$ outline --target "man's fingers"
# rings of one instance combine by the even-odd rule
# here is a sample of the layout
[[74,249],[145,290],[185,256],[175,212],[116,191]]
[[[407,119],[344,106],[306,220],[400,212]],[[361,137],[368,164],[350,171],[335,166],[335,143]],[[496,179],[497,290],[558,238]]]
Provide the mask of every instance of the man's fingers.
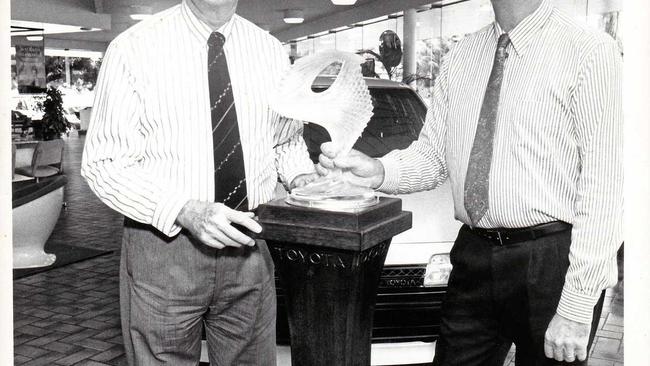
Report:
[[207,233],[205,233],[199,237],[199,240],[206,245],[218,249],[222,249],[226,246],[225,245],[217,240],[211,235]]
[[298,188],[306,185],[312,182],[318,178],[320,176],[319,173],[307,173],[309,174],[304,174],[300,175],[293,179],[292,183],[291,184],[291,189],[296,188]]
[[558,340],[545,339],[544,346],[544,352],[546,357],[554,359],[558,361],[573,362],[577,359],[581,361],[585,360],[587,355],[586,353],[586,349],[577,347],[569,342]]
[[238,211],[233,210],[229,210],[226,214],[226,218],[230,221],[237,224],[241,225],[252,231],[256,233],[260,233],[262,231],[262,227],[253,219],[251,213],[245,213]]
[[335,145],[331,142],[326,142],[322,144],[321,145],[321,151],[326,157],[333,158],[337,155],[338,151],[338,150]]
[[332,158],[328,157],[323,154],[320,154],[319,157],[319,163],[325,168],[330,169],[334,169],[335,167],[334,160],[333,162]]
[[564,347],[556,344],[555,346],[554,344],[554,356],[555,360],[560,361],[564,361]]
[[230,239],[231,239],[239,244],[251,246],[255,244],[254,240],[242,233],[231,225],[228,225],[220,228],[223,234],[224,234]]
[[550,340],[546,336],[544,343],[544,352],[546,357],[549,358],[554,358],[554,349],[553,345]]
[[361,160],[352,156],[348,155],[347,156],[336,158],[333,163],[336,168],[345,169],[357,168],[360,164]]
[[576,347],[575,352],[575,357],[580,361],[584,361],[587,357],[587,349],[584,347]]
[[569,362],[574,362],[575,360],[575,355],[574,348],[569,346],[564,348],[564,353],[563,355],[564,361]]
[[324,176],[328,174],[329,174],[330,170],[326,168],[319,163],[315,165],[316,171],[317,171],[319,175]]
[[217,231],[212,234],[215,240],[222,244],[226,246],[235,247],[240,247],[243,245],[233,240],[221,231]]
[[373,170],[373,164],[375,160],[360,152],[356,150],[351,150],[349,154],[334,159],[334,165],[338,168],[343,169],[347,169],[351,171],[356,175],[360,172],[365,172],[361,175],[366,175],[365,171],[366,172],[369,172]]

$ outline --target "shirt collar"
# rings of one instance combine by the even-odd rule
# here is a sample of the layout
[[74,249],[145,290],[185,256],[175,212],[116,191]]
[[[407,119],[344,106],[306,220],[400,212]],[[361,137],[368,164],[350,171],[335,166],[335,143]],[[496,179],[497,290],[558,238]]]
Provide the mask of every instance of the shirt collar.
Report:
[[[207,24],[197,17],[187,4],[187,0],[183,0],[181,6],[181,13],[184,20],[189,29],[190,33],[202,44],[206,44],[209,37],[214,30]],[[224,36],[227,42],[232,31],[235,20],[238,15],[234,15],[227,22],[216,30]]]
[[[553,8],[549,0],[543,0],[539,7],[532,13],[522,20],[514,29],[509,32],[509,36],[512,45],[518,55],[522,56],[526,49],[534,39],[537,34],[545,25],[553,12]],[[496,43],[500,35],[504,33],[498,22],[494,21],[493,34]]]

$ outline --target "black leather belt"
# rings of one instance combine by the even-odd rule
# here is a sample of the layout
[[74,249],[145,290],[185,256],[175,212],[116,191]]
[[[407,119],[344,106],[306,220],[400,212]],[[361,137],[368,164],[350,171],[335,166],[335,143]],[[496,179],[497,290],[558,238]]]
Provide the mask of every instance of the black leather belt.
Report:
[[505,228],[486,229],[478,228],[472,228],[467,225],[464,226],[474,234],[490,241],[494,245],[502,246],[525,241],[529,241],[541,238],[545,236],[565,231],[571,229],[573,225],[560,221],[556,221],[525,228],[517,228],[513,229]]

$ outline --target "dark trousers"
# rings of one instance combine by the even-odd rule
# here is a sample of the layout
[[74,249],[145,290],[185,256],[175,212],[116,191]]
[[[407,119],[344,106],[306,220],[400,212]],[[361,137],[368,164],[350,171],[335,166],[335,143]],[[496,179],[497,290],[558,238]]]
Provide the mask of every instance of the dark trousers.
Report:
[[[545,357],[543,345],[546,329],[556,312],[569,263],[571,229],[535,240],[500,246],[474,234],[468,227],[463,226],[450,253],[453,269],[450,276],[447,295],[442,309],[441,332],[437,345],[433,366],[460,366],[487,365],[502,366],[505,354],[512,343],[516,345],[516,366],[569,365]],[[601,313],[604,295],[595,307],[589,346],[592,343]],[[569,363],[573,365],[587,365],[586,361]]]
[[259,240],[254,247],[217,249],[210,248],[182,233],[173,239],[164,238],[154,230],[127,220],[124,232],[120,271],[120,299],[123,336],[128,363],[132,366],[168,365],[175,366],[195,365],[199,363],[202,331],[205,326],[210,364],[219,366],[242,365],[276,365],[275,336],[276,304],[272,259],[265,243]]

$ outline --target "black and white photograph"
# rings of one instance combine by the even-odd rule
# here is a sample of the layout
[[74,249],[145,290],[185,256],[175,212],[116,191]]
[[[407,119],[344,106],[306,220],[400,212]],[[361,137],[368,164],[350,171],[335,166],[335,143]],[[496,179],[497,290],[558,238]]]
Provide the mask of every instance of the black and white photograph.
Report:
[[1,328],[0,365],[53,366],[625,366],[650,364],[650,313],[647,228],[650,221],[650,129],[648,95],[648,4],[629,0],[7,0],[0,3],[2,103],[0,225]]

